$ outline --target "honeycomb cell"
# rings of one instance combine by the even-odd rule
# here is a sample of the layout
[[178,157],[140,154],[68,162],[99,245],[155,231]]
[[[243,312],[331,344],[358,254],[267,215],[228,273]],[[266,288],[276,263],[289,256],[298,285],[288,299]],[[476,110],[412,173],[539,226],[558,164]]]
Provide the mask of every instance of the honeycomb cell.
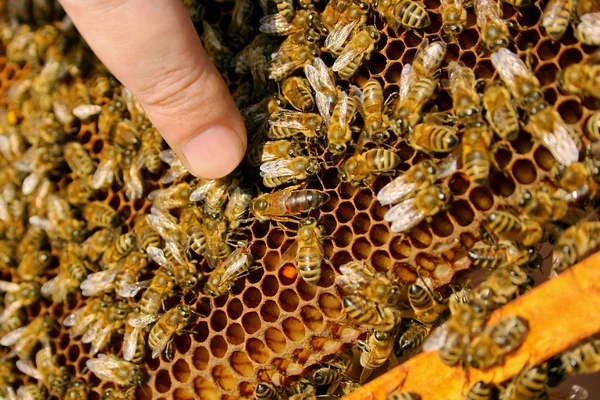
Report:
[[76,362],[79,357],[80,353],[80,349],[78,345],[76,344],[74,344],[70,346],[67,353],[68,355],[68,360],[71,362]]
[[334,256],[331,261],[333,265],[338,266],[340,266],[349,262],[353,260],[352,256],[347,252],[345,251],[338,251]]
[[210,324],[212,331],[219,332],[223,330],[227,324],[227,317],[224,311],[220,310],[216,310],[211,317],[210,322]]
[[263,321],[272,323],[277,321],[280,315],[280,311],[279,307],[276,302],[271,300],[267,300],[262,306],[260,310],[260,315]]
[[319,297],[318,303],[319,305],[319,309],[328,317],[332,319],[337,319],[341,314],[342,308],[342,304],[338,297],[328,293],[322,293]]
[[485,187],[477,187],[472,190],[469,195],[469,199],[475,208],[480,211],[488,211],[494,205],[494,201],[493,196],[489,189]]
[[467,66],[471,68],[474,68],[476,64],[477,60],[477,55],[473,52],[469,51],[464,53],[460,56],[460,61]]
[[[386,57],[390,60],[396,60],[400,59],[403,53],[404,53],[405,47],[402,41],[396,40],[390,42],[385,50]],[[392,81],[386,80],[389,82],[394,82],[396,81]]]
[[461,226],[466,226],[470,225],[473,221],[475,216],[473,211],[469,204],[464,200],[458,200],[453,203],[449,210],[449,214],[454,220],[457,223]]
[[261,284],[261,291],[265,296],[270,297],[276,295],[279,290],[279,284],[276,277],[272,275],[269,275],[265,276],[262,283]]
[[171,387],[171,379],[169,371],[164,369],[161,369],[156,375],[154,383],[156,391],[160,393],[165,393],[169,391]]
[[270,249],[279,249],[282,244],[284,239],[285,239],[285,234],[282,232],[278,230],[271,230],[267,236],[267,244]]
[[347,202],[342,202],[338,207],[335,213],[336,216],[338,221],[342,223],[346,223],[352,220],[353,216],[354,218],[355,209],[351,203]]
[[321,217],[320,222],[320,226],[322,226],[324,230],[324,234],[327,235],[332,235],[335,230],[336,230],[337,224],[336,220],[335,219],[332,215],[325,215]]
[[273,352],[278,353],[284,353],[286,346],[286,339],[283,333],[279,329],[273,328],[268,328],[265,333],[265,340],[266,344]]
[[537,71],[536,75],[542,85],[548,85],[554,83],[558,72],[558,67],[553,63],[548,63],[540,66]]
[[236,380],[231,369],[223,364],[218,364],[213,368],[211,376],[220,388],[226,391],[233,391],[236,386]]
[[279,263],[281,258],[279,252],[275,250],[272,250],[267,252],[264,258],[264,265],[266,270],[271,272],[276,270],[275,269],[279,266]]
[[322,330],[324,326],[323,320],[323,316],[316,307],[308,306],[304,306],[300,312],[300,316],[305,326],[312,330],[317,332]]
[[354,232],[355,235],[358,235],[366,233],[368,231],[370,223],[370,219],[368,215],[365,213],[360,213],[355,216],[355,217],[352,222],[352,228]]
[[334,236],[334,240],[337,247],[342,248],[347,246],[351,243],[352,239],[353,238],[351,229],[347,226],[340,226],[333,236]]
[[452,193],[460,195],[466,192],[470,186],[470,183],[466,176],[460,173],[454,173],[449,180],[449,187]]
[[363,260],[367,259],[371,252],[371,244],[364,238],[359,238],[355,240],[352,246],[352,254],[355,260]]
[[308,283],[303,279],[301,279],[298,283],[297,288],[297,292],[300,297],[301,298],[306,301],[309,301],[313,299],[316,294],[316,286]]
[[261,326],[261,322],[259,317],[256,312],[250,312],[244,314],[242,318],[242,325],[246,333],[251,335],[259,330]]
[[254,258],[255,259],[259,259],[263,257],[266,252],[267,248],[266,244],[262,241],[254,241],[251,245],[251,252]]
[[[322,212],[332,212],[337,209],[337,205],[339,204],[339,198],[336,192],[330,191],[326,193],[330,196],[330,200],[321,207]],[[334,173],[338,174],[337,170],[335,170],[336,172]]]
[[426,227],[424,227],[422,223],[420,225],[412,229],[409,234],[410,239],[410,243],[415,247],[420,249],[429,247],[432,242],[432,236]]
[[223,358],[227,352],[228,348],[227,342],[226,341],[224,337],[219,335],[220,336],[215,336],[211,338],[210,343],[210,350],[212,355],[217,358]]
[[581,51],[577,49],[570,49],[565,51],[560,55],[559,62],[560,67],[563,69],[570,65],[578,63],[582,60],[583,57]]
[[303,323],[295,317],[290,317],[282,322],[283,331],[287,338],[293,341],[299,342],[303,340],[305,336],[305,329]]
[[207,368],[210,358],[208,350],[202,346],[198,346],[194,351],[193,357],[192,359],[194,366],[197,370],[204,370]]
[[386,271],[391,269],[392,263],[389,255],[385,251],[379,250],[373,253],[371,257],[371,263],[374,268],[379,271]]
[[243,311],[243,305],[241,301],[239,299],[235,298],[231,298],[228,304],[227,305],[227,315],[230,320],[236,320],[242,315]]
[[321,276],[319,281],[317,285],[320,287],[327,288],[333,285],[333,284],[335,280],[335,273],[331,266],[327,265],[322,265],[321,270]]
[[179,359],[173,364],[172,369],[172,376],[178,381],[182,383],[187,382],[190,376],[191,371],[189,366],[185,360]]
[[174,343],[175,347],[180,354],[185,354],[190,350],[192,342],[192,337],[188,334],[182,334],[184,335],[179,335],[175,341],[174,339]]
[[389,230],[387,226],[382,224],[377,224],[371,226],[369,233],[369,238],[372,243],[377,246],[381,246],[388,242],[389,236]]
[[299,298],[295,291],[287,289],[280,293],[279,300],[279,305],[283,310],[287,312],[291,312],[295,311],[298,306],[299,302]]
[[200,376],[194,380],[194,390],[197,395],[202,399],[212,400],[216,400],[220,399],[219,389],[209,380],[205,378]]
[[248,378],[253,375],[254,369],[253,365],[251,361],[245,353],[238,351],[234,351],[231,356],[230,362],[233,369],[235,371],[244,377]]
[[378,222],[383,221],[385,213],[386,213],[389,208],[390,207],[382,206],[379,202],[375,201],[374,201],[371,206],[370,213],[373,219],[374,220]]
[[264,364],[269,360],[270,354],[269,350],[265,344],[261,341],[255,338],[249,338],[246,343],[246,352],[251,359],[256,362],[260,364]]
[[227,328],[226,332],[226,336],[227,342],[233,345],[239,345],[243,343],[245,339],[244,331],[241,325],[237,323],[233,323]]
[[387,62],[387,61],[386,57],[382,54],[378,52],[373,52],[371,55],[371,60],[369,64],[368,68],[371,73],[371,74],[376,75],[380,73],[385,70]]
[[439,213],[432,217],[432,220],[430,226],[433,234],[438,237],[447,237],[451,235],[454,231],[454,227],[447,214],[445,213]]
[[398,63],[392,63],[388,68],[386,72],[385,73],[385,80],[388,82],[399,82],[400,80],[402,69],[404,64]]
[[494,195],[505,197],[511,196],[515,189],[515,184],[511,178],[505,174],[501,172],[494,172],[490,178],[490,187]]
[[[160,366],[160,359],[158,358],[152,358],[147,361],[147,365],[149,369],[149,370],[153,371],[157,370]],[[87,358],[85,358],[80,362],[85,368],[85,361],[87,361]],[[82,369],[84,368],[79,368]]]
[[535,167],[531,161],[527,159],[523,159],[515,162],[512,169],[513,174],[515,178],[519,183],[524,184],[530,184],[536,180],[537,174]]
[[452,61],[457,61],[460,54],[460,49],[458,45],[456,44],[449,44],[447,47],[447,51],[445,59],[446,62],[449,63]]
[[179,388],[174,391],[173,395],[175,400],[189,400],[194,399],[194,395],[186,389],[180,388]]
[[268,234],[269,230],[270,227],[268,223],[264,223],[256,222],[252,225],[251,230],[254,238],[259,239],[263,238]]
[[253,287],[249,287],[243,294],[243,302],[246,307],[252,309],[252,308],[256,308],[260,303],[262,299],[262,297],[261,293],[257,288]]
[[293,264],[287,264],[279,269],[278,276],[279,280],[283,286],[288,286],[294,283],[297,278],[298,272],[296,268]]
[[255,390],[255,387],[251,384],[247,382],[240,382],[239,387],[240,395],[248,398],[252,397],[253,394]]
[[488,79],[492,77],[494,75],[495,69],[489,59],[482,59],[484,60],[479,60],[474,70],[475,73],[478,78],[482,79]]
[[[517,47],[519,50],[526,51],[537,44],[540,39],[540,33],[536,30],[527,30],[519,32],[519,39],[517,43]],[[533,68],[534,66],[534,61],[536,57],[531,57],[531,62]],[[553,49],[548,49],[547,54],[551,53]]]
[[411,253],[412,253],[412,249],[408,241],[408,240],[397,237],[390,243],[390,252],[393,258],[397,260],[404,259],[410,257]]
[[560,104],[558,108],[558,111],[565,122],[569,124],[574,124],[580,121],[582,117],[582,109],[581,105],[579,101],[573,100],[568,100],[570,101],[565,101]]

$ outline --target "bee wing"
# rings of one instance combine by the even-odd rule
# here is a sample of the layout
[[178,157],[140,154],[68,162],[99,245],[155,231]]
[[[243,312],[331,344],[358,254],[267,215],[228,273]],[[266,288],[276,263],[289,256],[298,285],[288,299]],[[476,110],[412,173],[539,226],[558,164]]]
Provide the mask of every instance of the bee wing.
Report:
[[145,314],[133,317],[128,320],[128,324],[135,328],[141,329],[147,326],[161,318],[165,314]]
[[[5,388],[6,395],[6,399],[9,400],[18,400],[23,397],[19,392],[19,396],[21,397],[17,397],[17,394],[12,387],[9,386]],[[21,387],[17,390],[18,393]]]
[[391,229],[392,231],[397,233],[404,232],[412,228],[422,221],[425,217],[425,213],[416,207],[415,198],[410,198],[396,205],[386,212],[384,219],[392,224]]
[[173,270],[171,264],[167,259],[164,254],[163,250],[159,248],[153,246],[149,246],[146,250],[148,255],[152,258],[152,260],[158,264],[159,265],[169,270]]
[[11,331],[3,336],[0,340],[0,345],[5,346],[11,346],[15,344],[23,335],[25,332],[28,326],[24,326]]
[[498,72],[502,81],[509,87],[514,86],[515,76],[527,76],[535,80],[539,86],[539,82],[535,77],[528,69],[524,62],[515,54],[506,48],[501,48],[491,55],[491,61],[493,65]]
[[99,332],[101,331],[104,322],[102,318],[94,322],[91,327],[87,329],[87,330],[81,339],[83,343],[91,343]]
[[360,19],[356,19],[349,23],[347,23],[344,21],[339,21],[332,30],[331,30],[324,43],[326,50],[335,52],[341,48],[357,25]]
[[365,118],[364,107],[364,98],[362,90],[358,87],[354,85],[350,85],[350,95],[356,102],[358,110],[363,118],[364,119]]
[[216,180],[212,179],[208,180],[209,179],[201,179],[199,184],[196,188],[190,195],[190,201],[200,201],[204,200],[207,194],[210,190],[216,183]]
[[[304,67],[304,72],[307,79],[310,85],[315,92],[315,93],[319,93],[322,89],[322,85],[320,77],[319,72],[314,66],[310,64],[306,64]],[[312,63],[316,63],[319,59],[322,63],[322,61],[318,56]]]
[[221,277],[221,284],[222,284],[230,280],[234,280],[251,271],[250,270],[243,267],[246,265],[248,259],[248,255],[244,254],[238,257],[234,255],[242,249],[238,249],[228,257],[235,257],[235,261],[228,266],[224,272]]
[[139,339],[139,333],[141,332],[141,328],[134,327],[134,328],[127,330],[124,335],[123,342],[123,359],[127,361],[131,361],[134,357],[138,339]]
[[4,323],[10,319],[14,314],[17,310],[23,306],[23,300],[20,299],[15,301],[6,307],[3,312],[0,316],[0,324]]
[[263,16],[260,20],[260,24],[259,30],[263,33],[284,35],[293,30],[294,30],[295,26],[279,13]]
[[335,80],[330,70],[321,58],[316,58],[313,62],[318,72],[319,79],[321,83],[322,88],[328,89],[334,92],[336,88],[335,84]]
[[29,195],[33,193],[42,179],[41,175],[35,172],[33,172],[30,174],[24,179],[22,187],[22,193],[25,195]]
[[113,382],[115,381],[114,371],[122,367],[118,359],[113,356],[107,356],[99,355],[98,358],[86,360],[86,367],[99,378],[102,380]]
[[147,215],[146,218],[147,223],[164,239],[167,240],[177,234],[180,228],[163,213],[158,215],[152,214]]
[[0,291],[5,292],[15,292],[19,290],[20,290],[20,288],[19,284],[11,282],[5,281],[1,281],[0,279]]
[[159,158],[164,162],[171,166],[171,165],[177,161],[178,161],[178,159],[176,155],[173,151],[174,150],[166,149],[168,150],[164,150],[159,153]]
[[377,194],[377,198],[381,205],[385,205],[392,204],[405,198],[410,194],[414,192],[416,188],[416,184],[407,180],[408,174],[404,173],[393,180],[384,186]]
[[575,162],[579,159],[579,149],[573,138],[575,135],[559,116],[555,114],[554,119],[554,123],[551,131],[541,128],[536,124],[529,124],[529,128],[533,134],[537,137],[550,152],[557,161],[562,164],[568,166]]
[[405,64],[402,70],[401,75],[399,86],[399,101],[405,100],[412,87],[416,83],[417,79],[412,67],[410,64]]
[[64,289],[61,284],[62,277],[59,275],[55,277],[50,279],[42,285],[41,290],[41,294],[45,297],[49,298],[50,297],[54,297],[55,294],[59,293],[60,290]]
[[50,224],[49,223],[48,219],[38,216],[33,216],[29,218],[30,225],[31,224],[37,226],[45,230],[48,230]]
[[347,122],[348,106],[348,96],[346,92],[345,91],[341,91],[341,93],[339,105],[340,106],[339,113],[340,121],[339,121],[341,126],[346,126],[348,121]]
[[116,292],[119,296],[127,298],[133,297],[142,289],[149,287],[151,279],[142,281],[133,284],[127,285],[124,287],[117,287]]
[[589,394],[588,390],[587,390],[581,386],[577,385],[572,385],[569,391],[564,398],[567,400],[585,400],[589,398]]
[[111,323],[101,328],[97,333],[93,339],[92,342],[89,353],[92,357],[96,354],[107,344],[114,329],[116,323]]
[[260,166],[260,177],[272,177],[293,176],[297,173],[293,170],[288,167],[291,163],[290,160],[277,160],[264,163]]
[[101,162],[95,172],[92,178],[91,187],[95,189],[101,189],[105,184],[112,184],[114,177],[114,167],[116,160],[112,159],[108,159]]
[[126,195],[129,200],[133,200],[142,198],[144,189],[143,182],[141,174],[139,167],[136,163],[132,163],[130,167],[124,172],[128,172],[124,176],[124,186]]
[[326,95],[321,92],[316,92],[315,98],[318,110],[324,121],[329,124],[331,117],[331,104],[329,100]]
[[362,47],[355,46],[351,46],[350,44],[346,46],[334,63],[332,67],[332,71],[338,72],[343,69],[351,63],[358,56],[366,50],[366,46],[360,46]]
[[73,115],[74,115],[80,120],[85,120],[95,115],[101,114],[102,107],[98,105],[87,104],[83,105],[76,106],[72,111]]
[[170,251],[176,259],[177,262],[182,265],[185,265],[187,261],[185,255],[182,253],[181,248],[176,242],[171,239],[166,241],[165,245],[166,249]]
[[423,352],[427,352],[434,351],[440,349],[445,341],[448,334],[448,324],[443,324],[432,331],[428,338],[424,341],[422,348]]
[[43,381],[43,376],[38,369],[36,369],[32,361],[30,360],[19,360],[17,361],[16,362],[16,366],[18,370],[24,374],[29,376],[39,381]]
[[100,294],[105,291],[111,290],[114,286],[114,282],[117,274],[120,268],[114,264],[111,268],[90,274],[80,285],[81,290],[83,295],[88,297],[92,296],[96,296]]
[[303,112],[288,110],[281,109],[274,112],[271,117],[269,121],[270,125],[282,127],[286,128],[299,129],[308,129],[302,122]]
[[425,53],[426,50],[429,45],[429,41],[428,38],[424,38],[419,45],[415,54],[414,59],[420,58],[422,59],[426,58],[421,54]]
[[166,347],[169,342],[170,341],[173,334],[172,330],[167,333],[163,332],[163,336],[160,337],[158,341],[153,345],[155,346],[150,346],[152,349],[152,357],[153,359],[157,358],[160,354]]
[[63,323],[64,325],[69,327],[74,325],[77,317],[82,313],[85,312],[86,308],[84,307],[77,310],[70,314],[64,319]]
[[597,42],[600,38],[600,13],[596,12],[597,13],[589,13],[582,16],[580,24],[577,27],[577,31],[579,31],[581,37],[589,38],[589,41],[593,42]]

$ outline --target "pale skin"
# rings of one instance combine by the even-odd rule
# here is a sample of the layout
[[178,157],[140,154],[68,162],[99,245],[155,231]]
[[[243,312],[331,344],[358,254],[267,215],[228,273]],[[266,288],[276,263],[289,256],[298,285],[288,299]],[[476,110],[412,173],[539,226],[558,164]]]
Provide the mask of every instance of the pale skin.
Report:
[[235,169],[242,159],[247,145],[246,130],[241,116],[222,78],[202,47],[201,42],[185,8],[179,0],[59,0],[63,7],[94,52],[122,84],[128,88],[141,102],[149,118],[165,139],[194,175],[211,179],[221,177]]

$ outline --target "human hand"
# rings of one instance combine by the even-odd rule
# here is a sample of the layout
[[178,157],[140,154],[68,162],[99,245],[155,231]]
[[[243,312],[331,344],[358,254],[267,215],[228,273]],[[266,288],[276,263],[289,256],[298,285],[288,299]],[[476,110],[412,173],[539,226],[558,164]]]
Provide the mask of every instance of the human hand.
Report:
[[193,174],[205,178],[218,178],[231,172],[242,159],[247,145],[246,132],[243,120],[221,76],[205,52],[186,10],[180,0],[59,0],[61,4],[81,34],[106,67],[133,93],[143,106],[150,120]]

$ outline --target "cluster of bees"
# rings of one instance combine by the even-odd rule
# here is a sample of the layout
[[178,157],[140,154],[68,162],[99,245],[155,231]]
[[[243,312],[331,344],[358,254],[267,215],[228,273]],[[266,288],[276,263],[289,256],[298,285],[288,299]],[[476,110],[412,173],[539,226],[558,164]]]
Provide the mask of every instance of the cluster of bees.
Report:
[[[543,88],[528,64],[512,51],[511,25],[502,18],[501,5],[495,0],[472,1],[483,52],[488,53],[499,78],[481,84],[473,70],[458,60],[445,64],[447,44],[458,41],[467,24],[468,5],[459,0],[441,0],[442,39],[423,39],[411,63],[404,63],[397,92],[385,99],[382,83],[374,77],[359,84],[356,78],[381,40],[381,23],[398,32],[426,29],[435,17],[419,0],[260,1],[256,10],[251,0],[234,0],[226,43],[217,29],[202,19],[206,2],[184,1],[199,29],[207,52],[226,77],[243,76],[233,95],[245,119],[250,137],[244,168],[216,181],[191,177],[181,161],[166,146],[135,97],[96,61],[67,18],[50,24],[40,16],[43,4],[55,16],[62,16],[53,2],[12,2],[0,33],[7,60],[24,67],[6,91],[6,105],[0,113],[0,263],[6,280],[0,281],[4,307],[0,315],[0,345],[10,349],[0,360],[0,398],[88,398],[90,385],[58,362],[52,348],[60,324],[47,314],[28,321],[27,310],[39,302],[71,303],[82,295],[86,302],[61,321],[71,337],[89,345],[87,368],[101,380],[115,384],[102,393],[102,399],[133,399],[146,377],[144,366],[148,357],[172,359],[174,337],[193,331],[194,321],[205,318],[182,299],[230,295],[235,281],[262,267],[254,259],[248,241],[248,224],[273,222],[280,230],[296,232],[295,242],[285,254],[308,285],[319,284],[326,236],[317,211],[331,199],[326,190],[316,189],[326,169],[337,168],[341,182],[373,188],[388,177],[395,177],[374,194],[379,204],[390,207],[383,217],[393,233],[404,235],[450,207],[454,198],[448,179],[460,173],[473,185],[487,186],[493,170],[502,170],[495,157],[525,130],[555,159],[546,180],[535,186],[521,187],[481,221],[481,240],[465,252],[473,267],[491,270],[483,284],[471,289],[465,280],[433,292],[423,278],[404,286],[390,271],[382,272],[362,260],[338,265],[336,282],[348,320],[367,332],[355,345],[356,359],[348,352],[326,360],[284,389],[268,379],[256,385],[254,396],[260,399],[312,399],[325,394],[334,397],[352,392],[378,368],[423,349],[438,349],[443,364],[483,369],[495,367],[522,344],[530,328],[522,316],[506,316],[486,326],[490,314],[534,286],[532,275],[541,268],[540,244],[553,241],[551,276],[556,276],[598,247],[600,223],[589,221],[600,181],[600,112],[589,118],[584,131],[575,130],[545,99]],[[526,369],[498,388],[480,381],[464,394],[469,400],[542,398],[568,375],[600,371],[600,341],[587,342],[544,363]],[[572,25],[574,38],[588,46],[600,46],[600,6],[597,1],[551,0],[545,4],[540,26],[557,42]],[[566,67],[557,77],[562,91],[588,98],[599,98],[600,65],[595,54],[586,61]],[[134,215],[122,215],[108,198],[110,192],[150,206]],[[403,161],[397,150],[404,143],[424,156],[405,171],[398,171]],[[442,89],[452,97],[452,111],[438,111],[429,104]],[[418,400],[420,396],[398,388],[389,399]],[[586,399],[585,389],[575,385],[569,399]],[[22,385],[14,367],[39,383]],[[528,0],[505,1],[527,13]],[[85,127],[93,130],[100,141],[87,144]],[[349,377],[354,361],[363,367],[359,377]],[[262,189],[248,185],[255,172],[262,180]],[[249,20],[262,15],[256,37]],[[124,339],[118,349],[113,345],[116,337]]]

